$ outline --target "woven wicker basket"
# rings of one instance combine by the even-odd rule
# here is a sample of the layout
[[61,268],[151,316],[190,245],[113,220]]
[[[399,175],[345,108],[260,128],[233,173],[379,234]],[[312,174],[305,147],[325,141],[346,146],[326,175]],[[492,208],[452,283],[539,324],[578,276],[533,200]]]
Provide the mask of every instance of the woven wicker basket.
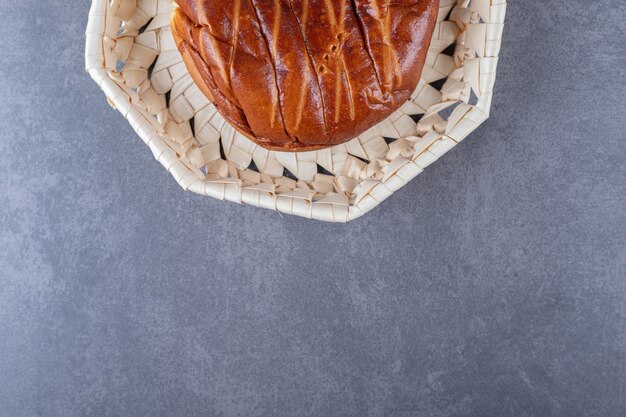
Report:
[[174,44],[170,29],[171,0],[93,0],[86,32],[86,69],[105,93],[110,104],[120,111],[162,164],[185,190],[221,199],[258,206],[290,214],[332,222],[344,222],[360,217],[391,195],[467,136],[488,118],[489,114],[506,8],[506,0],[441,0],[438,21],[421,80],[410,101],[386,120],[348,143],[321,151],[294,153],[268,151],[255,145],[228,124],[194,84]]

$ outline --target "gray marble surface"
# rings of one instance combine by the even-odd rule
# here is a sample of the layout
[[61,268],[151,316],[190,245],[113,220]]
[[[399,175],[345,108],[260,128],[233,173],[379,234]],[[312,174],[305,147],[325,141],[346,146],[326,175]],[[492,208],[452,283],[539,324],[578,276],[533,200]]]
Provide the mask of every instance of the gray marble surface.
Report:
[[183,193],[83,71],[83,34],[89,1],[1,1],[0,103],[0,417],[169,416],[389,416],[393,417],[626,416],[626,202],[626,7],[623,0],[511,1],[492,117],[474,134],[368,216],[347,225],[328,225]]

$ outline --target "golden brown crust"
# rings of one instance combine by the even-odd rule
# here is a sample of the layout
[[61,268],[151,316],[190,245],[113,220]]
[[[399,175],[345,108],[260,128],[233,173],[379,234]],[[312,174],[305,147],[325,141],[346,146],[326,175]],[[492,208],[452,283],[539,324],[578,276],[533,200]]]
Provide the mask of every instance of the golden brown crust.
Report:
[[174,38],[193,79],[226,119],[251,140],[268,149],[282,151],[301,151],[321,149],[348,141],[384,119],[407,100],[419,81],[438,11],[438,0],[176,0],[180,7],[173,12],[172,23]]

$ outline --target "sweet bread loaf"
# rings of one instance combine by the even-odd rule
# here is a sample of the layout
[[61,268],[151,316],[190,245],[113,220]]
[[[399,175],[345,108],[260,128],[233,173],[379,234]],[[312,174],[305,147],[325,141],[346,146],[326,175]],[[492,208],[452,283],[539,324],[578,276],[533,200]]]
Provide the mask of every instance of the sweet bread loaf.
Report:
[[384,119],[406,102],[419,81],[437,16],[439,0],[175,0],[179,7],[174,10],[172,18],[172,32],[190,74],[201,90],[235,128],[258,144],[268,149],[282,151],[303,151],[321,149],[348,141]]

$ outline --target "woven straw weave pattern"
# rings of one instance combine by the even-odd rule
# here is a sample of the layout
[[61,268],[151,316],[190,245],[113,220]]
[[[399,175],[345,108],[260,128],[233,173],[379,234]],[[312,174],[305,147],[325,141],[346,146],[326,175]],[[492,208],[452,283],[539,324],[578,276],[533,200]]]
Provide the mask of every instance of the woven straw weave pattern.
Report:
[[491,102],[506,8],[506,0],[441,0],[438,21],[420,83],[409,101],[386,120],[348,143],[320,151],[297,153],[267,151],[251,142],[228,124],[193,82],[174,43],[170,28],[170,15],[173,5],[170,0],[93,0],[86,32],[86,69],[105,93],[110,104],[122,113],[159,161],[185,190],[221,199],[258,206],[290,214],[332,222],[345,222],[359,217],[375,207],[466,137],[488,118]]

